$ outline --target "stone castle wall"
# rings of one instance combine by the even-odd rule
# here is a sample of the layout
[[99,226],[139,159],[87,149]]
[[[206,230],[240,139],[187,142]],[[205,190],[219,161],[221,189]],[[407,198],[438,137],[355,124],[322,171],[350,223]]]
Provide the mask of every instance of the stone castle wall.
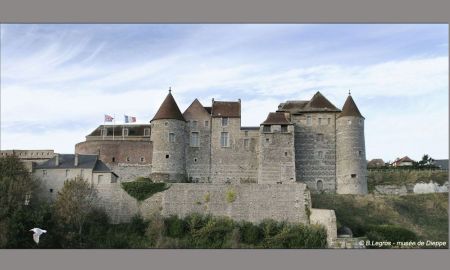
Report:
[[152,164],[153,143],[150,141],[136,141],[122,140],[122,137],[121,137],[116,140],[101,140],[81,142],[75,145],[75,153],[80,154],[94,154],[99,155],[99,159],[110,166],[114,166],[120,163],[123,164],[148,165]]
[[258,177],[258,183],[272,183],[270,184],[295,182],[295,161],[294,138],[294,125],[288,125],[288,132],[281,132],[281,125],[272,125],[271,128],[272,128],[271,132],[263,132],[263,128],[261,126],[260,141],[260,147]]
[[337,152],[336,163],[337,170],[336,173],[337,194],[367,194],[367,164],[365,152],[364,125],[364,118],[349,116],[339,117],[336,121],[337,129],[336,152]]
[[[306,113],[302,115],[292,115],[291,120],[295,125],[295,151],[296,179],[297,181],[306,183],[311,191],[320,191],[319,188],[326,192],[334,193],[336,188],[336,113]],[[308,116],[311,116],[311,124],[307,122]]]
[[[213,183],[234,183],[249,182],[256,183],[257,179],[258,161],[257,154],[259,151],[259,132],[251,130],[241,130],[241,118],[228,118],[228,126],[222,126],[222,118],[212,118],[211,144],[211,178]],[[228,132],[229,138],[229,143],[227,147],[222,147],[220,141],[222,132]],[[244,143],[244,139],[249,139],[249,146],[245,148]]]
[[139,203],[122,189],[119,183],[99,186],[100,205],[105,209],[114,223],[129,221],[131,217],[138,213],[144,217],[150,217],[153,213],[158,212],[164,216],[177,215],[182,217],[192,213],[211,214],[217,216],[226,216],[236,220],[247,220],[253,222],[259,222],[266,218],[270,218],[279,221],[299,222],[309,224],[309,218],[307,208],[311,208],[311,200],[306,185],[300,183],[288,184],[241,184],[237,185],[217,184],[172,183],[169,189],[155,194],[147,200]]

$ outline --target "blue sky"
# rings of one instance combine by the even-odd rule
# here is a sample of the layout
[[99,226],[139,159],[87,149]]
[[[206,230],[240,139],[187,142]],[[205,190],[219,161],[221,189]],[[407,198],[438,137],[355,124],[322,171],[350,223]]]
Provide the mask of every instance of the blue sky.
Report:
[[123,114],[136,116],[139,123],[148,123],[171,87],[182,112],[197,97],[205,106],[211,104],[211,98],[218,100],[242,100],[242,126],[258,126],[270,111],[275,111],[279,103],[287,100],[310,99],[316,91],[320,91],[340,109],[349,90],[366,120],[366,150],[368,159],[379,158],[390,160],[407,155],[416,160],[426,153],[437,159],[448,158],[448,26],[428,24],[359,24],[355,25],[345,24],[216,24],[162,24],[127,25],[123,24],[21,25],[2,24],[1,29],[1,149],[52,149],[61,153],[73,153],[75,144],[80,141],[98,125],[103,123],[103,114],[115,114],[119,124],[123,121]]

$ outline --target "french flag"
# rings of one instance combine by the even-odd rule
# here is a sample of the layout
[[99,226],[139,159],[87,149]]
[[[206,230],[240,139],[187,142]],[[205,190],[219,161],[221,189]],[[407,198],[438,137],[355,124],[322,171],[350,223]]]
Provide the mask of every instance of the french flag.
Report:
[[136,122],[136,117],[124,115],[125,123],[132,123]]

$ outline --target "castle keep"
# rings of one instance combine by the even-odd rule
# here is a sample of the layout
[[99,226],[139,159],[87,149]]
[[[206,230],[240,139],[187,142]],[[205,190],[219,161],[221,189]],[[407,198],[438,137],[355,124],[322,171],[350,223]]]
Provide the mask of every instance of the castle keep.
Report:
[[364,120],[350,93],[341,111],[318,91],[310,100],[287,101],[279,105],[276,111],[269,113],[266,120],[256,127],[241,127],[241,101],[217,101],[213,99],[211,106],[203,106],[197,99],[182,113],[170,91],[150,123],[144,125],[101,125],[86,137],[86,141],[77,144],[74,151],[78,154],[95,154],[119,176],[120,181],[131,181],[137,176],[149,176],[155,181],[205,183],[221,185],[226,184],[242,184],[246,183],[273,184],[304,183],[311,191],[345,194],[367,194],[367,177],[364,132]]

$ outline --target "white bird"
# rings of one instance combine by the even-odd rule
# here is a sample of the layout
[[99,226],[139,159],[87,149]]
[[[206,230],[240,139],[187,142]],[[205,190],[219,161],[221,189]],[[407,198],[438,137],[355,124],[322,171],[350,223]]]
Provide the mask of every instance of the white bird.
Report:
[[29,230],[34,232],[33,237],[34,240],[38,245],[39,241],[40,234],[41,236],[42,234],[47,232],[48,231],[38,228],[34,228]]

